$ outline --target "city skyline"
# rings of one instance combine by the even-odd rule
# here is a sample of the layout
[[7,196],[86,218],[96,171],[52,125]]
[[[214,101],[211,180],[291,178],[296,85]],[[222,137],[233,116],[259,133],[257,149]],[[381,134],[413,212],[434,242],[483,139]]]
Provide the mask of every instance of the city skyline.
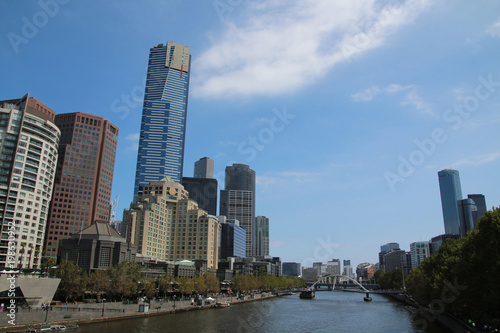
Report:
[[[444,233],[437,172],[448,167],[461,172],[462,193],[481,193],[487,198],[487,209],[499,205],[500,160],[499,141],[500,69],[497,65],[500,33],[500,3],[485,0],[480,6],[464,1],[442,4],[420,1],[385,2],[365,1],[348,2],[320,1],[307,4],[297,1],[265,3],[260,1],[232,2],[222,9],[205,0],[186,3],[169,1],[145,5],[132,2],[110,1],[102,4],[69,2],[50,8],[50,14],[36,2],[2,2],[3,25],[0,53],[7,79],[1,83],[0,101],[22,96],[28,92],[58,113],[84,112],[108,119],[120,129],[111,199],[120,194],[117,221],[132,199],[149,48],[171,41],[191,47],[192,63],[183,175],[192,175],[195,162],[206,155],[214,160],[214,177],[223,185],[225,167],[234,163],[248,164],[256,173],[256,214],[270,217],[270,254],[288,262],[299,262],[306,265],[335,258],[350,259],[353,267],[362,262],[376,263],[380,244],[397,241],[405,251],[412,242],[426,240]],[[44,15],[47,21],[35,21]]]

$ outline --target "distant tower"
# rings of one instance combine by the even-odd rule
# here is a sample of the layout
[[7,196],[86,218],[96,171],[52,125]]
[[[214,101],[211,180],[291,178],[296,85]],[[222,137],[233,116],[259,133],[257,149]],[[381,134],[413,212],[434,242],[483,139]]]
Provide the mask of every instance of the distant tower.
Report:
[[480,218],[484,215],[486,211],[486,207],[485,196],[481,194],[470,194],[469,193],[468,198],[473,200],[475,205],[476,205],[476,211],[473,211],[473,216],[474,226],[476,225]]
[[159,44],[150,49],[140,133],[134,191],[134,201],[139,193],[139,187],[147,184],[151,181],[158,181],[169,175],[174,182],[180,183],[182,178],[188,95],[190,71],[190,48],[176,43],[169,42],[165,45]]
[[197,178],[214,178],[214,161],[208,157],[205,157],[195,162],[194,171],[194,177]]
[[227,166],[225,170],[225,189],[220,192],[220,215],[224,215],[229,219],[236,219],[240,221],[240,225],[246,232],[246,256],[253,256],[255,252],[255,180],[256,176],[255,171],[251,169],[248,165],[240,164],[233,164],[233,166]]
[[458,206],[460,225],[460,237],[467,237],[467,232],[475,227],[475,223],[473,217],[477,211],[477,207],[472,199],[468,198],[469,199],[462,199],[457,202]]
[[256,223],[255,227],[256,233],[256,237],[255,256],[269,256],[269,218],[262,216],[256,216]]
[[195,200],[200,208],[204,210],[211,215],[217,215],[218,184],[218,181],[213,177],[214,161],[207,157],[204,157],[195,163],[194,177],[182,177],[182,185],[184,186],[185,190],[189,192],[189,198]]
[[440,190],[444,223],[445,229],[445,234],[451,234],[460,235],[460,221],[457,201],[462,199],[462,194],[459,174],[458,170],[446,169],[438,172]]

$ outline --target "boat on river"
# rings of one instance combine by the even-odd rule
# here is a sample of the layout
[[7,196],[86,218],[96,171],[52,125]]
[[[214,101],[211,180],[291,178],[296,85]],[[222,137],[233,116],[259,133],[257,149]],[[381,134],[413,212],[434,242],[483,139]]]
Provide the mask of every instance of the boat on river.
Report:
[[315,296],[315,292],[312,290],[309,289],[301,291],[301,292],[299,296],[302,299],[313,299]]

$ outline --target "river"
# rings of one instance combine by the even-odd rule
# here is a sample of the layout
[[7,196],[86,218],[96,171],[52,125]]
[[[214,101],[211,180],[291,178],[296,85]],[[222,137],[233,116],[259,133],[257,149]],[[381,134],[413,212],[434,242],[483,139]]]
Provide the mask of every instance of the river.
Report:
[[396,333],[415,332],[430,332],[435,333],[446,332],[433,323],[427,323],[428,327],[424,330],[418,329],[422,326],[414,322],[411,314],[397,302],[385,296],[372,294],[373,302],[363,302],[364,294],[336,291],[321,291],[316,293],[316,298],[311,300],[304,300],[299,298],[298,294],[261,301],[236,304],[228,308],[191,311],[145,318],[131,319],[92,324],[80,325],[80,332],[85,333],[105,332],[110,333],[200,332],[214,333],[231,332],[285,332],[289,333],[300,332],[390,332]]

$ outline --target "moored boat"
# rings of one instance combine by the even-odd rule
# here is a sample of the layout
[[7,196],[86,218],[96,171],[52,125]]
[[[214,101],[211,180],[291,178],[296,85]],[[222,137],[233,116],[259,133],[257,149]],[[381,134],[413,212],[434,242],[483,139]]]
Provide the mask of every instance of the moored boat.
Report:
[[315,297],[315,294],[313,290],[312,290],[309,289],[301,291],[301,292],[299,296],[302,299],[311,299]]

